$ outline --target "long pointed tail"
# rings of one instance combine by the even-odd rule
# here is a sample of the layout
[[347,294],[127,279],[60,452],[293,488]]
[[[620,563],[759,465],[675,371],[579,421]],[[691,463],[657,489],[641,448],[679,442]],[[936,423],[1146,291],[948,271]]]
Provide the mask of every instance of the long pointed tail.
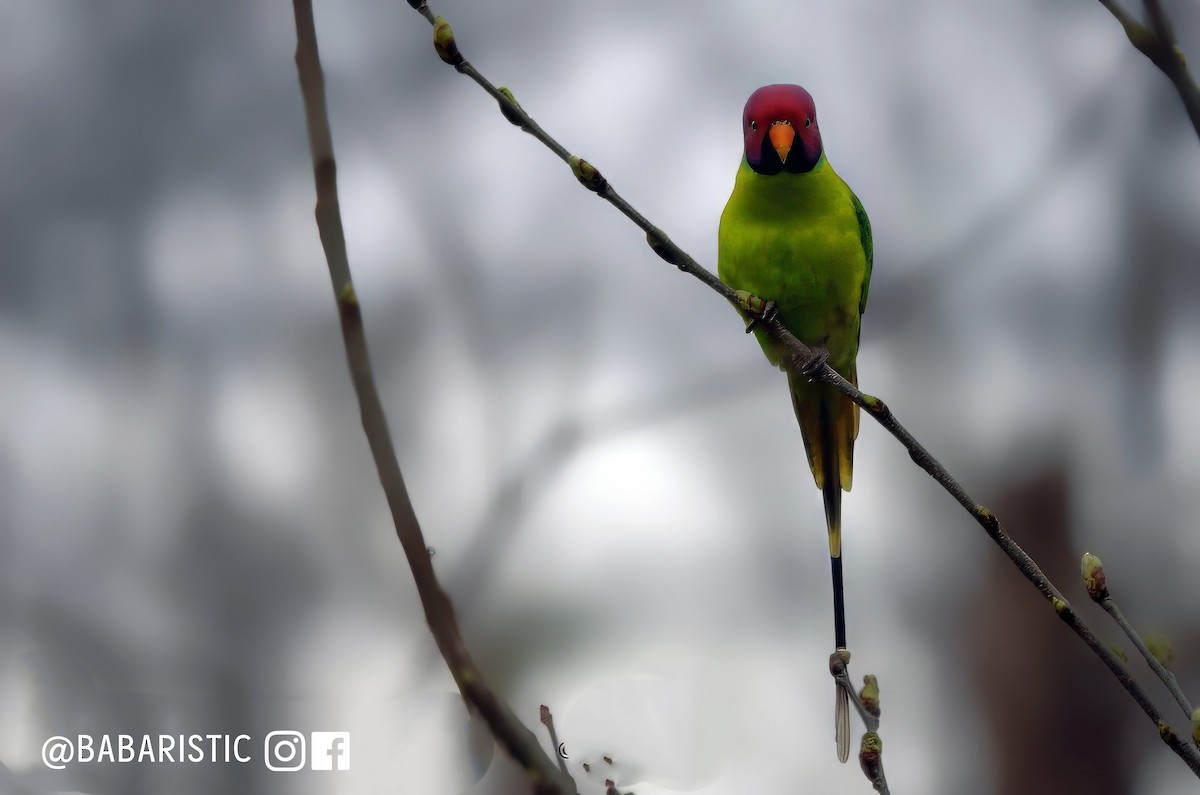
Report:
[[[844,593],[841,548],[841,508],[842,486],[840,474],[840,464],[837,454],[838,446],[834,438],[836,427],[827,413],[826,407],[822,405],[819,425],[823,436],[821,447],[821,466],[823,474],[822,492],[827,523],[833,591],[835,645],[838,650],[846,648]],[[849,756],[850,738],[849,711],[849,695],[842,687],[835,685],[835,737],[839,761],[846,762]]]
[[833,591],[835,642],[836,648],[846,648],[846,640],[842,558],[841,555],[841,504],[842,490],[836,467],[833,469],[825,468],[825,481],[822,489],[828,530]]
[[[849,490],[852,478],[853,446],[858,428],[857,406],[848,403],[824,385],[807,383],[802,376],[789,373],[789,382],[795,413],[802,431],[810,466],[815,480],[823,495],[827,524],[833,589],[835,642],[837,649],[846,649],[845,611],[841,546],[841,501],[843,489]],[[836,685],[835,734],[839,759],[844,763],[848,759],[850,744],[849,693]],[[843,371],[853,382],[857,376],[852,362]]]

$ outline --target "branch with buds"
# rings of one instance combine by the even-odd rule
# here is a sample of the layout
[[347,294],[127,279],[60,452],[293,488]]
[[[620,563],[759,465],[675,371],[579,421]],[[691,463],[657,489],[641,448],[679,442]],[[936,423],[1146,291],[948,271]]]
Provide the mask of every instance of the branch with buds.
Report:
[[846,669],[851,655],[847,649],[838,649],[830,657],[830,671],[837,685],[848,694],[867,730],[861,738],[859,760],[864,774],[879,795],[889,795],[890,791],[884,774],[882,758],[882,741],[878,733],[881,713],[880,704],[880,695],[877,678],[873,675],[864,675],[864,687],[856,693]]
[[[1140,635],[1121,611],[1109,590],[1104,566],[1098,557],[1090,553],[1084,553],[1081,563],[1081,572],[1089,598],[1104,609],[1118,625],[1170,693],[1190,723],[1193,746],[1200,743],[1200,709],[1194,709],[1169,667],[1173,661],[1170,641],[1164,635],[1154,634]],[[1186,745],[1164,721],[1160,720],[1158,730],[1168,744],[1176,742]]]

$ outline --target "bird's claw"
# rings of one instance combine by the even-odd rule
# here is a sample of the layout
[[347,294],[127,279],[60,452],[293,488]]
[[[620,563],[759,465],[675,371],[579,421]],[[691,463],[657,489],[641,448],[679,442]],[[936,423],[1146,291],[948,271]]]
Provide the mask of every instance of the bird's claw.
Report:
[[826,364],[830,357],[828,349],[821,346],[813,346],[811,349],[814,355],[812,359],[801,368],[801,373],[810,381],[817,380],[821,370]]
[[778,313],[777,304],[773,301],[767,301],[762,308],[761,315],[752,317],[746,326],[745,333],[750,334],[761,323],[770,323],[775,319]]

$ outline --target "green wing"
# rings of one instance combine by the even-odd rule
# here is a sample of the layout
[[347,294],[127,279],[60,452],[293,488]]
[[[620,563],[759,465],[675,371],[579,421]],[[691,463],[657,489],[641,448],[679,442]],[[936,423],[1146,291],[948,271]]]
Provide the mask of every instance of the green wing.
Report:
[[864,207],[852,190],[851,197],[859,226],[860,240],[864,251],[866,262],[866,271],[864,275],[859,311],[860,316],[864,313],[868,295],[870,282],[873,266],[873,238],[869,219]]

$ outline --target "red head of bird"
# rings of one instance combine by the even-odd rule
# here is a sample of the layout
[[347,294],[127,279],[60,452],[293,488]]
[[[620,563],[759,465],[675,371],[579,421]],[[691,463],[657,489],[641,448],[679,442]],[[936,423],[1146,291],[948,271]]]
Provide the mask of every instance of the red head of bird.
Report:
[[746,159],[753,170],[761,174],[776,174],[781,172],[800,173],[810,171],[821,158],[822,145],[813,98],[802,86],[787,84],[774,84],[759,88],[748,98],[743,115],[743,128]]

